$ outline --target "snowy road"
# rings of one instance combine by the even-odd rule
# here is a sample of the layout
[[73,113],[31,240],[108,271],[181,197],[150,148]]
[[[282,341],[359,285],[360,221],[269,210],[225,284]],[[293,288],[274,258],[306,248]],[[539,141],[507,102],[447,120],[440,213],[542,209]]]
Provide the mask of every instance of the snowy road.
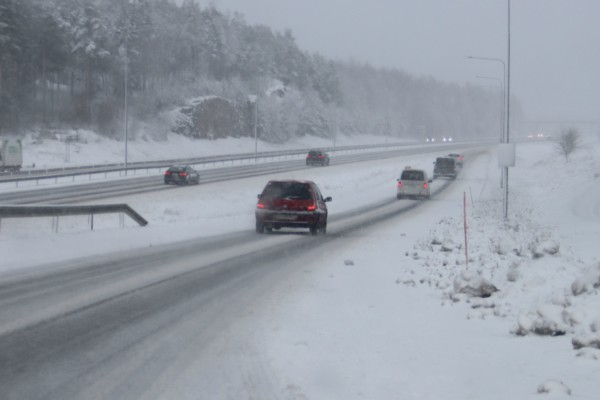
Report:
[[[6,399],[37,398],[148,398],[146,391],[154,380],[189,357],[186,343],[193,343],[199,352],[188,362],[202,360],[202,353],[209,350],[213,341],[252,306],[253,301],[267,293],[283,279],[297,272],[296,260],[305,258],[307,253],[322,252],[338,238],[350,236],[374,223],[390,219],[422,203],[414,201],[396,201],[392,196],[377,202],[377,207],[363,207],[334,214],[329,225],[330,234],[321,240],[302,233],[259,236],[247,231],[191,240],[97,257],[85,262],[77,261],[8,276],[1,282],[0,291],[0,389]],[[442,191],[451,181],[439,181],[434,190],[434,199],[443,198]]]
[[[173,189],[173,187],[164,185],[162,173],[165,169],[155,168],[147,170],[139,176],[135,176],[137,171],[129,171],[130,177],[122,177],[122,171],[107,174],[103,173],[63,177],[55,179],[41,180],[42,186],[37,180],[20,181],[21,189],[14,189],[14,182],[4,183],[0,194],[0,204],[34,204],[38,203],[49,204],[71,203],[129,195]],[[194,167],[199,168],[202,184],[227,181],[250,177],[307,169],[304,158],[256,163],[248,162],[227,167],[206,166],[206,164]],[[416,155],[430,152],[439,147],[441,151],[451,151],[455,148],[449,144],[442,146],[408,146],[400,149],[354,152],[334,156],[330,162],[334,166],[411,155]],[[478,144],[462,144],[466,148],[478,147]]]
[[[315,238],[302,231],[268,235],[253,234],[253,213],[256,196],[268,178],[257,177],[123,197],[118,200],[130,203],[152,221],[148,228],[117,228],[108,220],[94,232],[85,231],[85,221],[65,222],[57,235],[23,220],[3,225],[0,251],[3,255],[0,282],[0,391],[4,398],[117,399],[359,399],[504,400],[508,398],[535,399],[537,386],[551,379],[565,380],[579,399],[595,399],[600,392],[595,378],[599,370],[591,348],[587,358],[574,355],[569,336],[546,338],[512,336],[516,315],[556,306],[553,302],[582,270],[564,247],[565,258],[532,259],[488,252],[489,244],[508,233],[496,230],[494,198],[499,191],[495,153],[471,152],[457,181],[434,181],[432,201],[395,200],[395,178],[405,165],[429,168],[435,154],[288,172],[287,177],[316,180],[325,195],[333,195],[327,236]],[[473,262],[503,289],[479,309],[449,300],[445,293],[463,267],[462,232],[453,221],[461,218],[463,193],[467,193],[470,212],[479,209],[479,229],[470,234],[477,255]],[[527,174],[513,174],[513,192],[520,203],[511,203],[510,213],[517,215],[525,246],[537,240],[529,221],[529,198],[545,198],[547,187],[528,182],[554,182],[534,172],[539,161],[525,150],[529,163],[518,160]],[[565,300],[582,308],[563,310],[583,318],[581,328],[593,326],[593,298],[582,296]],[[448,253],[429,251],[432,231],[456,248]],[[506,281],[513,262],[523,263],[516,281]],[[36,239],[36,251],[28,251],[31,238]],[[565,272],[563,262],[573,266]]]

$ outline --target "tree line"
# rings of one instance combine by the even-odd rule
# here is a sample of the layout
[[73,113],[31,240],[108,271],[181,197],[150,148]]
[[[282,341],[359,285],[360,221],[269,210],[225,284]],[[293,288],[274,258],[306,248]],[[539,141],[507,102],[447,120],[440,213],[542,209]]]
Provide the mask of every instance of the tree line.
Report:
[[[170,129],[169,110],[186,105],[188,100],[204,96],[218,96],[228,100],[234,106],[236,122],[231,136],[252,135],[254,105],[259,107],[258,127],[263,140],[284,141],[296,136],[310,134],[330,136],[338,132],[354,134],[371,133],[394,137],[428,136],[432,133],[473,137],[494,129],[497,124],[498,97],[480,88],[441,83],[431,78],[417,78],[398,70],[377,68],[364,64],[338,62],[300,49],[290,31],[276,32],[265,26],[247,24],[242,15],[221,12],[213,6],[202,8],[191,0],[178,4],[170,0],[0,0],[0,134],[17,133],[29,128],[90,128],[110,137],[119,137],[122,133],[126,95],[133,130],[160,135]],[[249,102],[249,95],[259,95],[256,105]]]

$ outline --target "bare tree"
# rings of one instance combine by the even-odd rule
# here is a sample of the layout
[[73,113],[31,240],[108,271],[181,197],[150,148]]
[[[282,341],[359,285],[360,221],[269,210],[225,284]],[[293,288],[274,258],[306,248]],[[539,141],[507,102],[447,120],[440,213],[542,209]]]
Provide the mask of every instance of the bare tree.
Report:
[[578,131],[574,128],[570,128],[562,131],[559,137],[555,143],[558,153],[565,157],[567,163],[572,152],[574,152],[580,145],[580,136]]

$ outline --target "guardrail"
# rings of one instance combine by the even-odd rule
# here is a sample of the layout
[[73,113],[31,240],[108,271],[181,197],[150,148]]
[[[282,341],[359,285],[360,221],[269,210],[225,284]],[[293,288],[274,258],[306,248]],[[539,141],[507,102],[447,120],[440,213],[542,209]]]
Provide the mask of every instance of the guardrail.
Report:
[[[122,213],[127,215],[141,226],[145,226],[149,223],[139,214],[127,204],[107,204],[105,205],[77,205],[73,206],[65,205],[25,206],[0,206],[0,220],[3,218],[43,217],[53,217],[57,218],[61,216],[90,215],[90,226],[92,231],[94,228],[94,214],[105,214]],[[55,230],[59,229],[57,221],[55,225]]]
[[[313,148],[302,148],[289,150],[261,152],[257,153],[246,153],[200,157],[196,158],[170,159],[153,161],[135,162],[128,163],[127,168],[121,163],[45,169],[29,170],[23,170],[17,173],[4,174],[0,174],[0,181],[5,183],[14,182],[18,186],[19,181],[35,181],[43,179],[54,179],[77,176],[115,172],[128,171],[144,170],[144,169],[165,168],[175,164],[186,164],[197,165],[211,163],[248,160],[254,159],[303,155]],[[385,148],[393,148],[410,145],[414,143],[387,143],[385,144],[377,144],[348,146],[328,147],[318,148],[321,150],[333,153],[356,150],[365,150]]]

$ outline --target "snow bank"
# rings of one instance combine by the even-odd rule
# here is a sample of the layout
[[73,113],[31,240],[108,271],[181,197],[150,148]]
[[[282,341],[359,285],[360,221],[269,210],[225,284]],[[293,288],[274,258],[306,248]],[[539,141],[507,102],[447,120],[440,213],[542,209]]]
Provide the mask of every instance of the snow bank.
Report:
[[[570,201],[577,203],[577,187],[589,186],[589,171],[594,170],[596,157],[590,156],[600,153],[600,144],[590,141],[566,167],[560,158],[553,156],[551,143],[518,145],[517,154],[521,161],[512,171],[511,185],[520,189],[511,191],[509,199],[509,220],[502,219],[502,188],[488,186],[478,198],[467,202],[468,263],[465,257],[464,245],[463,215],[450,215],[438,221],[429,234],[418,241],[410,254],[421,263],[422,269],[414,272],[416,276],[399,278],[398,282],[429,285],[441,289],[443,299],[452,302],[464,302],[470,305],[469,318],[484,319],[490,317],[506,318],[514,322],[510,332],[515,335],[571,336],[574,350],[583,350],[579,356],[595,359],[600,345],[600,263],[594,260],[593,245],[584,253],[584,248],[563,233],[584,228],[596,238],[600,232],[600,225],[594,225],[595,214],[556,218],[555,198],[566,197],[563,213],[580,213],[579,207],[572,207]],[[600,197],[588,199],[590,211],[600,207]],[[563,175],[565,169],[572,171],[569,180],[557,180],[557,171]],[[544,386],[544,394],[555,390],[554,385]],[[555,197],[548,192],[558,191]]]

